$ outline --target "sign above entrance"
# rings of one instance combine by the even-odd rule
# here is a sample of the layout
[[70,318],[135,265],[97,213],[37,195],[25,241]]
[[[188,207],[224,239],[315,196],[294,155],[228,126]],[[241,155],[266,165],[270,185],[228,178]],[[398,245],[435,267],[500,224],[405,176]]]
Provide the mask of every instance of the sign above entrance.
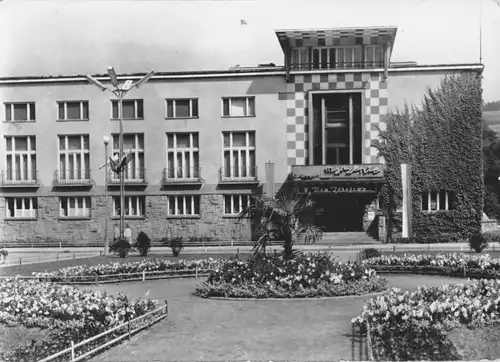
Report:
[[292,166],[292,171],[290,176],[291,180],[372,180],[382,180],[384,177],[384,170],[382,164],[360,164],[356,165],[326,165],[304,166]]
[[334,194],[338,194],[343,193],[341,194],[362,193],[375,193],[377,192],[374,187],[366,186],[365,187],[359,186],[352,186],[354,187],[348,186],[312,186],[310,187],[304,187],[300,189],[300,193],[315,193],[313,194],[321,193]]

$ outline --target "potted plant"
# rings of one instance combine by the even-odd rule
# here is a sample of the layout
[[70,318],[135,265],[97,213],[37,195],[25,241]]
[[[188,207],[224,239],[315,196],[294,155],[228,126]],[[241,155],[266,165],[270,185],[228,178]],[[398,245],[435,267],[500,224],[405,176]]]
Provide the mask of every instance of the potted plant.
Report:
[[1,250],[0,248],[0,264],[3,264],[5,261],[8,254],[8,251],[7,250],[2,248]]
[[109,251],[114,253],[118,253],[120,257],[121,258],[125,258],[128,254],[132,248],[132,245],[124,238],[119,238],[109,247]]

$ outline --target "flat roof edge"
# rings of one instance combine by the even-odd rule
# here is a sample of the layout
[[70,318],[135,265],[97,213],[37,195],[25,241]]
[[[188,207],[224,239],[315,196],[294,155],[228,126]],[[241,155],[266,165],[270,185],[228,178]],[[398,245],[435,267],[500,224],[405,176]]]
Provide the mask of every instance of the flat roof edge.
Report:
[[[264,68],[236,69],[208,71],[178,72],[157,72],[152,79],[185,79],[208,78],[242,77],[257,76],[282,76],[286,75],[285,68],[281,67]],[[14,77],[0,77],[0,84],[18,84],[41,83],[74,82],[88,82],[84,75],[62,75],[60,76],[36,76]],[[396,67],[388,67],[390,73],[397,72],[426,71],[451,70],[484,70],[484,65],[479,63],[471,63],[467,64],[450,64],[420,65]],[[383,69],[333,69],[331,70],[319,70],[297,71],[291,70],[291,74],[337,73],[362,72],[379,72]],[[131,73],[117,76],[120,79],[139,79],[145,75],[145,73]],[[108,80],[110,76],[102,74],[92,76],[100,80]]]

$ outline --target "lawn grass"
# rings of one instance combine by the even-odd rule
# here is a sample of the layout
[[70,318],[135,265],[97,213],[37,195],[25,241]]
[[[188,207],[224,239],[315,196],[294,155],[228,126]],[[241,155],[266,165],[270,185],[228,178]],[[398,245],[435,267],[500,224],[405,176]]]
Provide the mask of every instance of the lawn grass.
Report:
[[462,358],[462,360],[465,360],[496,359],[500,358],[500,325],[492,325],[478,329],[469,329],[464,326],[453,331],[447,336],[452,342],[458,353]]

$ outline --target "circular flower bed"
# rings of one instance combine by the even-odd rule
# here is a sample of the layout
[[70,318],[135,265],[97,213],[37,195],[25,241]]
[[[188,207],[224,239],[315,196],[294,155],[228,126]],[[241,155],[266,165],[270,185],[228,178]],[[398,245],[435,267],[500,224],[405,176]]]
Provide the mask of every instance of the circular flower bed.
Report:
[[[20,345],[13,351],[1,351],[0,360],[11,361],[32,360],[34,356],[38,360],[69,347],[71,341],[78,342],[99,334],[130,319],[137,317],[155,309],[159,303],[155,300],[129,300],[127,296],[120,294],[115,297],[105,293],[84,291],[78,288],[67,286],[62,286],[54,283],[31,279],[10,278],[0,281],[0,324],[15,325],[21,324],[28,328],[41,328],[49,338],[31,345]],[[80,349],[82,353],[100,343],[107,340],[101,338]],[[105,338],[111,339],[116,335],[112,333]],[[67,360],[67,355],[55,360]]]
[[210,273],[208,279],[196,287],[195,294],[202,297],[245,298],[303,298],[330,297],[350,295],[358,295],[382,291],[386,289],[387,280],[376,276],[375,271],[367,266],[350,263],[344,263],[328,254],[299,254],[295,259],[287,261],[278,255],[261,255],[253,257],[246,261],[234,260],[225,261]]
[[447,254],[427,255],[404,254],[403,256],[387,255],[364,260],[363,264],[376,270],[389,272],[394,271],[406,271],[410,273],[429,272],[434,272],[438,274],[463,275],[472,277],[491,278],[495,278],[500,277],[500,259],[493,259],[489,254],[479,255],[475,255],[460,253],[451,253]]
[[419,287],[417,291],[412,293],[398,289],[394,289],[389,293],[370,300],[366,302],[361,316],[352,319],[353,324],[365,327],[369,325],[372,344],[372,350],[375,360],[455,360],[460,359],[447,336],[449,331],[464,324],[470,328],[476,328],[495,323],[500,323],[500,280],[474,280],[464,284],[446,285],[438,287]]

